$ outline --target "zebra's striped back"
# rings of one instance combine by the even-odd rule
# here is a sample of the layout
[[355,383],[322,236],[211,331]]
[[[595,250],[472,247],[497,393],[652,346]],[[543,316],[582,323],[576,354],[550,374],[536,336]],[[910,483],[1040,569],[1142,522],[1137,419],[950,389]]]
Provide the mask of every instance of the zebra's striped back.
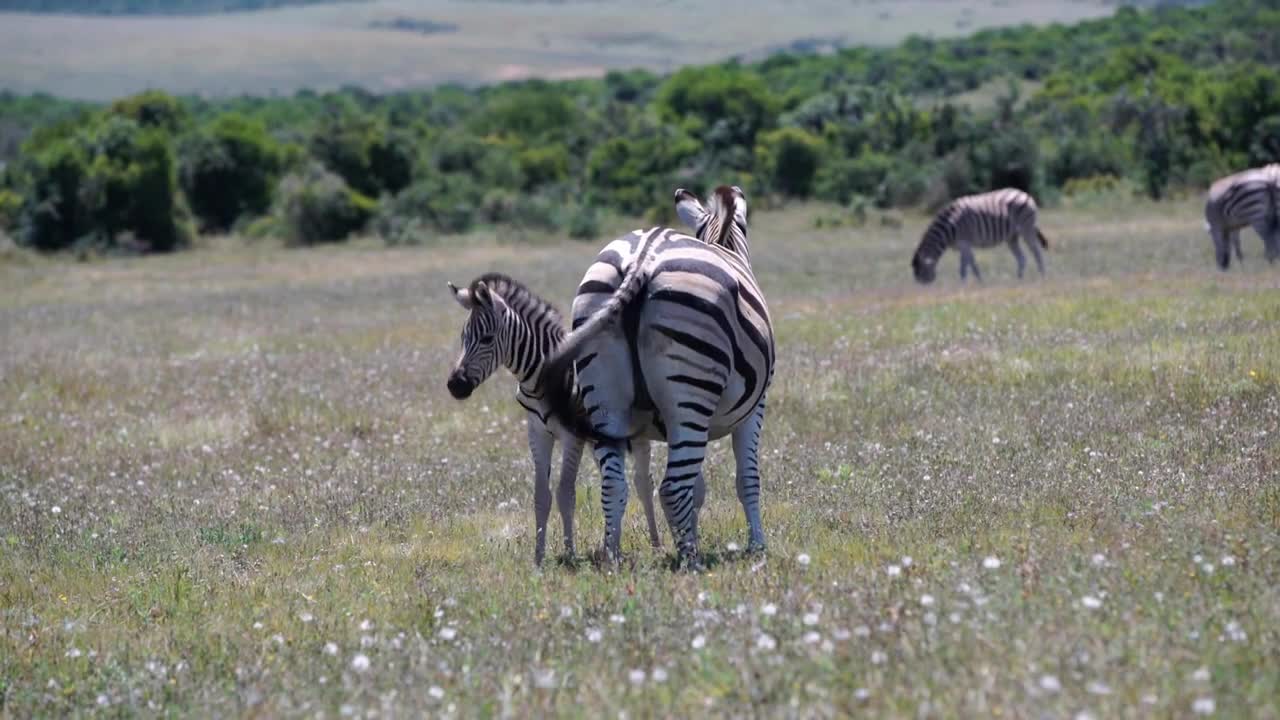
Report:
[[[990,192],[958,198],[950,202],[937,213],[925,232],[913,257],[912,266],[917,279],[923,282],[931,282],[935,275],[935,263],[948,248],[958,247],[965,251],[971,248],[987,248],[1016,240],[1020,236],[1027,240],[1039,260],[1039,249],[1032,243],[1038,243],[1041,248],[1048,248],[1048,240],[1037,228],[1038,210],[1034,198],[1019,189],[1008,188]],[[1021,256],[1014,245],[1016,256]]]
[[1205,206],[1206,227],[1213,242],[1218,266],[1224,270],[1229,267],[1232,247],[1241,258],[1238,230],[1252,226],[1263,239],[1268,259],[1273,261],[1280,256],[1280,164],[1271,164],[1263,167],[1250,169],[1221,178],[1212,184],[1207,194]]

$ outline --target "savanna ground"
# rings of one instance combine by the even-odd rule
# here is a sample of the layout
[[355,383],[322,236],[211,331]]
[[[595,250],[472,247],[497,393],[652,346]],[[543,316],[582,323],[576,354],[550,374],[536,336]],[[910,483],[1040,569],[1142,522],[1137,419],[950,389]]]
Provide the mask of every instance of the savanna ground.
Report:
[[[939,37],[968,34],[985,27],[1030,23],[1069,22],[1111,14],[1116,6],[1104,0],[794,0],[781,9],[774,0],[736,0],[730,13],[720,4],[688,0],[647,3],[601,0],[569,2],[512,2],[508,0],[373,0],[195,17],[110,17],[0,13],[0,87],[21,93],[42,92],[83,99],[106,100],[148,89],[207,95],[290,93],[301,88],[332,89],[349,84],[380,92],[424,87],[444,82],[479,83],[534,77],[560,78],[601,75],[607,70],[640,67],[661,71],[738,56],[758,57],[793,43],[893,45],[912,33]],[[398,21],[430,27],[455,26],[453,31],[425,33],[384,27]]]
[[[648,549],[634,495],[618,572],[583,563],[532,568],[532,472],[509,376],[502,375],[460,404],[443,389],[463,317],[444,287],[490,269],[509,270],[565,306],[596,245],[544,240],[517,247],[477,234],[464,247],[384,250],[368,243],[298,252],[222,241],[178,256],[76,263],[11,260],[0,272],[0,714],[376,715],[763,716],[1177,716],[1280,717],[1280,268],[1265,266],[1257,237],[1247,235],[1245,268],[1216,271],[1194,201],[1050,211],[1041,223],[1056,244],[1046,282],[1015,282],[1005,249],[979,255],[987,284],[962,288],[949,255],[933,288],[913,284],[907,260],[924,222],[813,230],[814,207],[754,217],[755,261],[777,325],[780,360],[763,442],[765,556],[744,558],[732,548],[746,539],[726,440],[713,446],[702,526],[707,573],[672,573],[667,553]],[[602,537],[598,473],[585,462],[578,490],[579,550],[585,554]]]

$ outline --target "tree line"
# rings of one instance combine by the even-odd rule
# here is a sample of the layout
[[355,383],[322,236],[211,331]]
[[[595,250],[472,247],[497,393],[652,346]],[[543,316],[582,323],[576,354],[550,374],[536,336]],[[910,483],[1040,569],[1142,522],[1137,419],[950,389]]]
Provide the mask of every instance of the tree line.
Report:
[[280,235],[306,245],[373,231],[391,242],[418,242],[488,224],[559,231],[575,237],[595,237],[601,212],[668,220],[670,189],[733,181],[751,193],[757,205],[808,197],[852,207],[936,207],[952,197],[1008,185],[1044,198],[1083,192],[1141,193],[1153,197],[1204,188],[1213,178],[1245,166],[1280,161],[1280,0],[1223,0],[1203,7],[1122,8],[1112,17],[1075,24],[986,30],[961,39],[911,38],[893,49],[853,48],[827,55],[779,54],[758,63],[688,67],[666,77],[643,71],[612,72],[600,79],[525,82],[377,95],[354,88],[280,98],[183,99],[151,91],[103,106],[0,93],[0,221],[20,242],[44,250],[129,243],[160,251],[181,247],[198,231]]

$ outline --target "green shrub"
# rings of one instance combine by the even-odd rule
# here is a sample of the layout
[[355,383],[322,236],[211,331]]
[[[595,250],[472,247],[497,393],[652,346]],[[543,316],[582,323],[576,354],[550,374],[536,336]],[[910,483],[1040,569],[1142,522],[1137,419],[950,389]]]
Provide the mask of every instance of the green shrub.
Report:
[[292,173],[283,179],[278,190],[278,210],[287,241],[293,244],[306,245],[341,241],[363,228],[377,207],[375,202],[351,189],[339,176],[318,166],[313,166],[303,171]]
[[756,150],[758,166],[764,168],[774,188],[785,195],[796,197],[807,197],[813,193],[814,181],[826,149],[822,138],[797,127],[787,127],[761,134]]
[[182,188],[203,228],[207,230],[226,231],[240,217],[246,215],[257,216],[268,211],[283,162],[281,148],[267,133],[262,124],[235,113],[230,113],[222,116],[186,140],[180,149],[180,175]]

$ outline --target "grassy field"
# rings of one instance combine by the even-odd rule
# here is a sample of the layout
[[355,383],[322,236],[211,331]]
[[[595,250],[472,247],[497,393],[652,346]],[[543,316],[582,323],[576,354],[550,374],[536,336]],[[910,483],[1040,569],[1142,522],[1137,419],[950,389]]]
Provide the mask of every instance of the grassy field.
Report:
[[[1048,211],[1042,225],[1055,242],[1046,282],[1016,282],[1004,249],[978,255],[988,284],[962,288],[949,255],[935,287],[915,286],[907,262],[924,221],[814,231],[815,207],[754,217],[755,261],[777,325],[780,363],[764,437],[764,521],[771,547],[765,557],[743,558],[732,547],[746,540],[726,441],[713,446],[702,528],[710,569],[701,575],[671,573],[667,554],[648,550],[637,501],[628,512],[624,567],[611,574],[584,563],[533,570],[531,470],[509,376],[496,378],[464,404],[449,399],[444,386],[463,318],[444,287],[493,268],[513,272],[565,306],[596,245],[545,240],[518,248],[481,234],[459,249],[382,249],[367,243],[301,252],[220,242],[177,256],[77,264],[10,257],[0,270],[0,716],[87,714],[529,716],[819,716],[1280,717],[1280,270],[1262,262],[1260,241],[1248,235],[1245,268],[1218,273],[1194,203]],[[598,472],[585,466],[579,485],[579,548],[596,547],[602,534]]]
[[[728,14],[720,6],[692,0],[676,0],[643,6],[619,0],[568,2],[505,2],[501,0],[373,0],[201,17],[96,17],[0,13],[0,89],[103,100],[153,87],[183,94],[290,93],[302,87],[329,89],[348,84],[385,92],[446,82],[480,83],[534,76],[550,77],[595,76],[609,69],[639,67],[669,71],[688,64],[712,62],[736,55],[757,56],[799,40],[890,45],[910,34],[944,36],[965,34],[987,26],[1023,23],[1069,22],[1111,13],[1115,5],[1101,0],[983,0],[978,2],[950,0],[797,0],[780,11],[774,0],[740,0]],[[426,34],[380,27],[397,20],[457,25],[457,31]]]

